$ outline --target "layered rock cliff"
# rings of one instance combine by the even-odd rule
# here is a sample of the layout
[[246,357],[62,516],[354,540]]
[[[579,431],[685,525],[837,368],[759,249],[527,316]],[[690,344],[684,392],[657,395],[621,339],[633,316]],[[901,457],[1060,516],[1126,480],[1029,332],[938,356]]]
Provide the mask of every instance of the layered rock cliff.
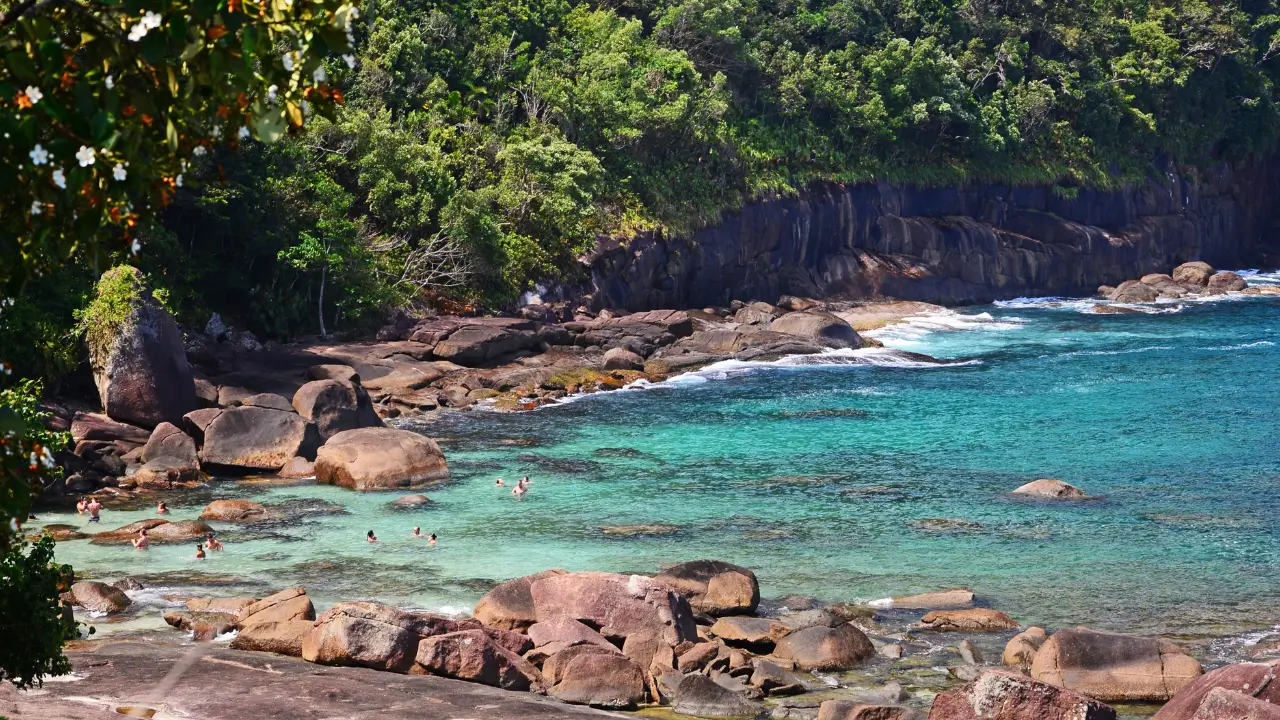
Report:
[[889,297],[949,304],[973,304],[1023,296],[1090,295],[1098,286],[1167,270],[1183,262],[1202,259],[1218,267],[1239,267],[1253,260],[1277,213],[1273,197],[1280,186],[1280,163],[1270,160],[1239,166],[1220,166],[1194,177],[1169,170],[1160,177],[1116,191],[1079,190],[1073,197],[1049,187],[984,186],[926,189],[884,184],[817,186],[801,196],[754,203],[687,237],[639,236],[626,242],[604,241],[588,259],[592,285],[589,301],[595,306],[640,310],[727,305],[731,300],[774,299],[783,294],[849,300]]

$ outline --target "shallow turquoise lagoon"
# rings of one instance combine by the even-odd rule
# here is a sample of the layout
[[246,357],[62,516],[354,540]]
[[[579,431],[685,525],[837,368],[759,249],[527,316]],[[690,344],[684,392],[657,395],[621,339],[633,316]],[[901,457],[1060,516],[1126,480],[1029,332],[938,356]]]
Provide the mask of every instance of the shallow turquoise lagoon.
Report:
[[[758,364],[726,363],[659,385],[591,396],[526,414],[458,413],[411,427],[441,439],[456,481],[429,494],[431,509],[402,513],[386,506],[397,494],[360,494],[314,485],[275,487],[223,482],[172,503],[177,518],[194,517],[212,497],[249,497],[298,509],[289,522],[223,530],[227,550],[198,564],[192,547],[156,547],[146,553],[73,541],[59,545],[59,558],[94,576],[144,575],[163,589],[215,582],[246,592],[301,582],[323,603],[364,597],[425,608],[467,609],[493,582],[551,567],[652,572],[665,563],[701,557],[726,559],[756,569],[766,596],[800,593],[831,600],[866,600],[961,585],[1022,621],[1056,627],[1075,624],[1140,632],[1222,636],[1264,630],[1280,622],[1280,438],[1280,297],[1240,297],[1219,301],[1158,306],[1156,313],[1096,314],[1090,301],[1025,301],[934,315],[874,333],[890,348]],[[1040,476],[1064,479],[1098,497],[1088,502],[1058,503],[1012,499],[1007,491]],[[152,516],[146,512],[111,511],[103,518],[106,528]],[[509,485],[526,473],[534,483],[523,501],[511,497]],[[408,536],[415,524],[441,537],[437,549]],[[316,514],[315,499],[340,504],[348,514]],[[891,348],[934,355],[944,364],[918,363]],[[383,540],[374,546],[363,541],[369,528]],[[82,522],[63,513],[40,520]]]

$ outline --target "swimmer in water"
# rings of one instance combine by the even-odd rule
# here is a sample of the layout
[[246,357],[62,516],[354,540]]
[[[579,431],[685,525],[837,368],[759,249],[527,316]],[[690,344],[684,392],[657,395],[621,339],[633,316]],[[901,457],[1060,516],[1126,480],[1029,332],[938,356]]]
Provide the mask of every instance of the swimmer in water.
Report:
[[369,530],[367,534],[366,540],[370,543],[375,543],[379,541],[375,534],[373,530]]
[[168,514],[169,510],[165,502],[162,500],[157,502],[156,513],[159,514]]
[[197,543],[197,552],[195,558],[202,560],[206,558],[206,554],[203,545]]
[[87,505],[87,509],[90,515],[89,522],[100,522],[100,518],[99,514],[103,506],[96,497],[92,497]]
[[419,526],[415,526],[412,531],[411,536],[417,538],[421,538],[422,536]]
[[504,482],[503,480],[500,476],[495,483],[495,487],[504,487]]
[[519,484],[512,489],[512,493],[518,500],[525,494],[526,490],[523,485]]
[[85,514],[87,511],[88,500],[81,498],[76,505],[77,513],[81,515]]
[[212,533],[207,533],[206,536],[205,546],[211,551],[220,551],[224,549],[224,547],[222,543],[216,539]]
[[435,533],[431,533],[428,538],[430,545],[435,546],[437,545],[437,538]]
[[149,539],[147,535],[147,529],[143,528],[139,530],[139,537],[132,540],[132,543],[135,549],[142,550],[149,548]]

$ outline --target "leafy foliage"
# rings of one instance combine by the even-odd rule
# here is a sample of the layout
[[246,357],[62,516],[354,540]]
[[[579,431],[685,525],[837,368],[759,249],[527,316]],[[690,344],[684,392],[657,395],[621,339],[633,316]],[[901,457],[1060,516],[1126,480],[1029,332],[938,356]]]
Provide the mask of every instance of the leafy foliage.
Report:
[[64,675],[72,670],[70,664],[62,651],[63,642],[76,636],[76,623],[63,613],[58,597],[68,589],[68,581],[72,576],[71,567],[54,562],[54,541],[47,534],[31,545],[22,540],[0,552],[0,633],[4,634],[6,642],[0,645],[0,679],[6,679],[20,688],[42,685],[44,675]]
[[45,424],[49,415],[38,408],[42,385],[36,380],[22,380],[12,387],[0,390],[0,551],[7,551],[30,511],[31,500],[43,490],[44,483],[61,476],[61,469],[54,464],[53,453],[67,445],[70,437],[65,433],[50,431]]

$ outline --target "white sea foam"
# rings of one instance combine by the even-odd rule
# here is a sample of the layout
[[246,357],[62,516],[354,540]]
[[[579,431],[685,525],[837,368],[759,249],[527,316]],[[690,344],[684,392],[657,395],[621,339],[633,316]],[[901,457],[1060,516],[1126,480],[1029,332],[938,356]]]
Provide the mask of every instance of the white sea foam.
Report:
[[1018,317],[1006,317],[996,318],[987,312],[972,314],[948,310],[941,310],[922,314],[905,317],[900,321],[875,330],[865,332],[864,335],[901,349],[922,346],[921,340],[932,333],[964,331],[1006,331],[1020,329],[1028,321]]

